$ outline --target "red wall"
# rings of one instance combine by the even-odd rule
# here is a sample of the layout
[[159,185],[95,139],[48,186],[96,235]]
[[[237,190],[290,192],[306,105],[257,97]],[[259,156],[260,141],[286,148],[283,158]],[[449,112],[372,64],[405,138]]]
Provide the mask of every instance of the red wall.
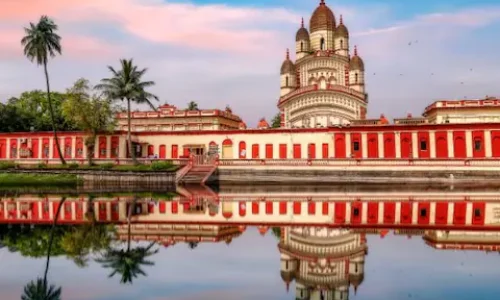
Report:
[[286,159],[287,157],[287,145],[285,144],[280,144],[279,147],[279,158],[282,159]]
[[301,144],[294,144],[293,147],[293,158],[298,159],[302,158],[301,157]]
[[[105,136],[101,136],[99,137],[98,148],[98,157],[101,158],[106,158],[107,139]],[[149,152],[149,148],[148,146],[148,150]]]
[[10,158],[16,158],[17,154],[18,150],[19,151],[17,143],[17,139],[11,139],[10,142]]
[[272,159],[273,157],[273,144],[266,144],[265,147],[265,158],[268,159]]
[[[419,132],[417,133],[418,141],[418,157],[421,158],[429,158],[430,156],[430,147],[429,132],[425,131],[427,132]],[[425,144],[425,148],[421,146],[423,146],[423,144]]]
[[166,146],[164,145],[160,145],[159,150],[159,158],[163,159],[166,158]]
[[310,144],[308,144],[308,158],[313,159],[317,158],[316,157],[316,145],[312,143]]
[[6,158],[7,150],[6,139],[0,139],[0,158]]
[[173,145],[171,146],[172,150],[171,152],[172,154],[172,158],[178,158],[178,145]]
[[437,131],[439,132],[435,132],[435,138],[436,154],[436,158],[448,158],[448,149],[447,136],[447,132],[443,131]]
[[346,156],[346,151],[345,134],[343,133],[335,133],[334,137],[335,157],[336,158],[345,158]]
[[252,158],[255,158],[253,159],[259,158],[259,144],[253,144],[252,147]]
[[453,132],[453,140],[454,158],[466,158],[466,143],[465,132],[463,131],[457,131]]
[[50,148],[50,142],[49,138],[43,138],[42,141],[42,158],[49,158]]
[[378,153],[378,134],[376,133],[368,133],[367,136],[368,145],[367,146],[367,157],[370,158],[378,158],[379,154]]
[[83,138],[77,136],[75,146],[76,147],[75,152],[75,157],[78,158],[83,158],[83,151],[84,147]]
[[412,136],[410,132],[402,132],[400,135],[401,159],[402,158],[409,158],[412,151]]
[[[474,158],[484,158],[485,156],[485,150],[484,135],[484,131],[472,131],[472,153]],[[476,146],[478,146],[477,150]]]
[[396,150],[394,133],[384,133],[383,135],[384,145],[384,158],[395,158],[396,156]]
[[114,136],[112,137],[111,138],[111,158],[117,158],[119,154],[119,138],[118,136]]
[[[239,153],[238,151],[239,158],[244,159],[245,159],[247,155],[246,151],[246,142],[242,141],[239,144]],[[242,156],[243,150],[245,150],[244,152],[246,152]]]
[[322,157],[323,159],[327,159],[329,156],[329,151],[328,147],[329,148],[327,143],[323,143],[322,146]]
[[491,131],[491,138],[492,156],[495,157],[500,157],[500,131],[498,130],[493,130],[495,131]]
[[39,158],[40,140],[39,138],[32,138],[31,141],[31,157],[34,158]]
[[72,138],[70,137],[66,137],[64,140],[64,145],[62,150],[64,154],[64,158],[71,158],[73,149],[72,144]]

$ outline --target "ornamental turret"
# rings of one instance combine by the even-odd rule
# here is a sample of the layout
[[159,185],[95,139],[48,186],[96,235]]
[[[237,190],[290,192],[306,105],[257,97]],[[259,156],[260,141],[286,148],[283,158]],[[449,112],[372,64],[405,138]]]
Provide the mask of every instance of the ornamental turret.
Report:
[[333,13],[323,0],[321,0],[319,5],[314,12],[310,20],[310,36],[311,50],[315,51],[320,50],[333,50],[333,37],[336,26],[335,18]]
[[364,62],[358,54],[357,48],[355,45],[354,50],[354,54],[350,60],[349,67],[349,77],[350,87],[355,90],[364,93],[365,91],[365,86],[364,77],[365,73]]
[[301,22],[301,26],[298,30],[296,34],[296,59],[298,59],[302,58],[306,56],[310,53],[310,39],[308,30],[304,27],[304,19],[302,18]]
[[296,86],[296,81],[295,66],[291,60],[290,59],[289,54],[289,50],[287,49],[286,53],[286,57],[283,63],[282,64],[280,72],[281,89],[280,96],[283,96],[291,92],[291,91],[295,90]]
[[343,20],[342,15],[340,15],[339,24],[336,29],[334,35],[334,45],[335,53],[342,56],[347,57],[349,57],[349,33],[347,27],[343,24]]

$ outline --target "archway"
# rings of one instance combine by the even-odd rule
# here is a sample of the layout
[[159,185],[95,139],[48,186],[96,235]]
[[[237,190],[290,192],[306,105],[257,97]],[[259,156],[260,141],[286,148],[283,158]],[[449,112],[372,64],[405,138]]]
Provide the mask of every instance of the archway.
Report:
[[232,159],[233,157],[233,142],[229,139],[225,139],[222,144],[222,158],[225,159]]

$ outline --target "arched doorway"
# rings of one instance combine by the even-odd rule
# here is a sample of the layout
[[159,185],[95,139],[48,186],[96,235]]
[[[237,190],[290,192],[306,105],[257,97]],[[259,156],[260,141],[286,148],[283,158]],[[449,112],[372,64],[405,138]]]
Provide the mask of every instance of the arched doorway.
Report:
[[229,139],[225,139],[222,144],[222,158],[225,159],[232,159],[233,157],[233,142]]

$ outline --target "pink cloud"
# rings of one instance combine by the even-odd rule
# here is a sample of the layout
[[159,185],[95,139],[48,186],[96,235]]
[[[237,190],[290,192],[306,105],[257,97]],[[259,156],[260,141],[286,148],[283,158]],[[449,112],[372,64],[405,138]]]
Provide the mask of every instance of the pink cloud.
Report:
[[[118,47],[104,43],[104,42],[94,38],[86,36],[69,35],[62,37],[61,44],[63,49],[62,53],[64,57],[76,58],[78,59],[91,56],[94,59],[113,57],[120,51]],[[20,42],[24,34],[22,27],[17,30],[9,29],[0,30],[0,46],[2,50],[0,53],[0,59],[8,58],[21,57],[23,54],[23,47]]]
[[14,22],[25,21],[36,21],[40,14],[46,14],[61,22],[77,22],[110,23],[118,25],[130,34],[152,42],[171,44],[209,50],[223,50],[233,52],[252,52],[266,49],[274,45],[282,47],[279,33],[270,29],[255,29],[260,25],[279,23],[292,23],[299,24],[300,16],[283,9],[234,8],[223,5],[210,5],[198,6],[191,4],[166,3],[158,0],[64,0],[47,0],[42,2],[37,0],[1,0],[3,8],[0,12],[0,20]]

